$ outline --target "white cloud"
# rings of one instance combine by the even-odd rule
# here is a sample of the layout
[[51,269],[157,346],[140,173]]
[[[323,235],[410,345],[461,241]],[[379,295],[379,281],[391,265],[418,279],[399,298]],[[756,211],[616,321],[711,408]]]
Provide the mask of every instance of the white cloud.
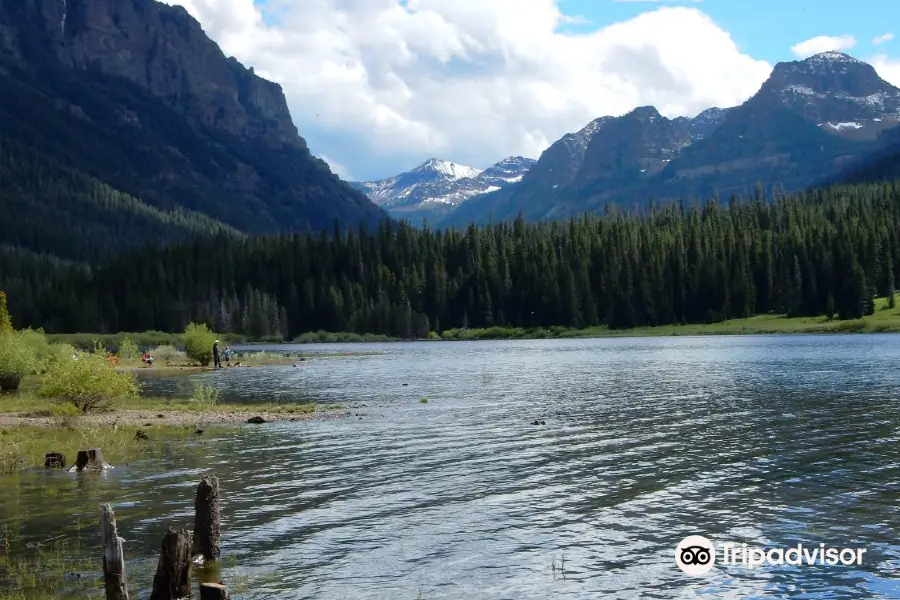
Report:
[[552,141],[602,115],[625,113],[636,106],[652,104],[668,116],[695,114],[709,106],[733,106],[754,94],[771,71],[771,65],[742,53],[730,36],[700,10],[667,6],[586,34],[559,31],[571,19],[561,13],[557,0],[408,0],[402,4],[397,0],[268,0],[264,6],[272,18],[265,19],[252,0],[168,0],[183,5],[223,49],[263,76],[283,85],[295,123],[313,151],[348,167],[353,174],[364,179],[393,175],[433,156],[483,167],[513,153],[536,158]]
[[886,33],[878,36],[872,39],[872,44],[877,46],[890,41],[894,39],[894,33]]
[[819,53],[831,51],[843,51],[851,49],[856,46],[857,42],[853,36],[825,36],[823,35],[806,40],[791,47],[791,50],[796,57],[804,59]]
[[342,179],[347,180],[354,180],[349,170],[343,165],[325,155],[320,155],[319,158],[329,165],[330,170]]
[[900,60],[896,59],[893,60],[883,54],[872,57],[867,61],[875,68],[877,72],[882,78],[895,86],[900,87]]

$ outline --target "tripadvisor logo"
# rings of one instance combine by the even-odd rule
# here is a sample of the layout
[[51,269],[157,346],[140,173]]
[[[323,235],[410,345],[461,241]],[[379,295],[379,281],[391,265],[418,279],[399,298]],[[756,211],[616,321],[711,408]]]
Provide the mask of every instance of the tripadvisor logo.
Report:
[[675,552],[676,565],[689,576],[700,576],[711,570],[715,562],[715,548],[711,541],[705,537],[697,535],[693,535],[685,538],[677,545]]
[[[721,548],[720,564],[728,566],[740,566],[751,569],[765,565],[811,565],[834,566],[838,564],[847,565],[861,565],[865,548],[832,548],[821,542],[818,546],[805,546],[801,543],[789,548],[770,548],[754,547],[743,544],[724,543]],[[717,554],[713,543],[704,536],[694,535],[685,538],[675,547],[675,564],[686,574],[692,576],[700,576],[709,572],[717,561]]]

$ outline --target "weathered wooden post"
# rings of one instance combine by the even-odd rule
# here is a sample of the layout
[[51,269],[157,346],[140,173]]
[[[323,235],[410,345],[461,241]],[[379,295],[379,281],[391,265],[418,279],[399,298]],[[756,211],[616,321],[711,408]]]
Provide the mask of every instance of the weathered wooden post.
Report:
[[229,600],[229,595],[226,586],[220,583],[204,583],[200,585],[200,600]]
[[118,536],[116,523],[114,514],[110,504],[104,504],[100,506],[101,514],[101,529],[104,551],[103,566],[106,600],[129,600],[122,545],[122,539]]
[[101,470],[108,468],[110,466],[105,462],[101,448],[85,450],[79,450],[77,456],[75,464],[68,471]]
[[150,600],[178,600],[184,598],[190,598],[191,593],[190,580],[190,566],[191,536],[190,531],[183,529],[177,531],[170,526],[162,541],[160,558],[154,580]]
[[220,556],[220,515],[218,478],[214,476],[204,476],[198,486],[195,499],[195,517],[192,552],[192,556],[202,555],[205,561],[217,561]]
[[45,469],[64,469],[66,464],[66,460],[65,455],[59,452],[45,453]]

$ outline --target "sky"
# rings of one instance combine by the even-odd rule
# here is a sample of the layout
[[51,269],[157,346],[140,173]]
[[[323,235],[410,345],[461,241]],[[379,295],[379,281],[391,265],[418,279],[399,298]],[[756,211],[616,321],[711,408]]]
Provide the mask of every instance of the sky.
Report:
[[623,115],[638,106],[653,105],[666,117],[692,116],[709,107],[739,105],[757,91],[777,62],[802,59],[819,52],[839,49],[873,65],[882,77],[900,87],[900,33],[900,3],[896,0],[640,0],[166,0],[184,6],[226,53],[283,87],[294,122],[314,154],[324,159],[345,180],[375,180],[407,171],[433,156],[482,169],[509,156],[538,157],[552,142],[603,115]]

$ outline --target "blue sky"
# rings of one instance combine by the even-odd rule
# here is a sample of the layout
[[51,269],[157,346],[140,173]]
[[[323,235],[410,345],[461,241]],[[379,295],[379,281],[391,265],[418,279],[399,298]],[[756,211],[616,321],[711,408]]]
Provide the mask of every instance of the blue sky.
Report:
[[790,50],[793,45],[819,35],[838,36],[850,35],[856,38],[858,45],[847,53],[863,58],[880,52],[900,56],[900,40],[893,40],[875,47],[871,42],[873,38],[900,28],[900,0],[774,0],[730,0],[674,1],[560,0],[560,7],[566,14],[584,16],[588,23],[567,26],[567,30],[575,32],[588,32],[609,24],[630,19],[644,12],[663,6],[683,6],[697,8],[709,15],[720,27],[729,32],[742,51],[773,64],[795,59]]

